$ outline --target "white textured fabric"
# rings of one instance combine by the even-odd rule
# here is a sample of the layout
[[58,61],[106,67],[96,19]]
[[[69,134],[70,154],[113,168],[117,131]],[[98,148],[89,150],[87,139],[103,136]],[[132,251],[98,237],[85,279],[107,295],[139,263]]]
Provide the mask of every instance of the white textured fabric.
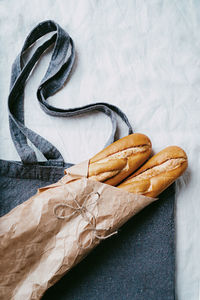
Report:
[[[200,37],[200,1],[190,0],[165,1],[159,0],[148,1],[142,0],[111,0],[105,1],[101,0],[61,1],[40,0],[24,1],[0,0],[0,92],[1,96],[0,109],[1,126],[0,131],[0,158],[15,160],[19,159],[10,137],[8,125],[7,100],[9,85],[11,65],[29,31],[42,20],[52,19],[59,23],[74,39],[77,54],[76,63],[72,76],[65,87],[50,100],[53,105],[66,108],[78,106],[98,101],[107,101],[120,107],[128,116],[135,130],[147,134],[152,140],[153,148],[156,152],[169,145],[179,145],[185,149],[189,158],[189,167],[187,172],[177,183],[177,193],[176,197],[177,205],[177,260],[176,291],[178,300],[200,300],[200,201],[199,197],[200,187]],[[100,150],[105,143],[111,129],[109,119],[100,113],[68,119],[51,117],[45,114],[38,105],[36,97],[36,90],[48,64],[49,54],[47,53],[31,76],[25,92],[25,119],[27,126],[48,139],[60,150],[66,161],[76,163],[86,159]]]

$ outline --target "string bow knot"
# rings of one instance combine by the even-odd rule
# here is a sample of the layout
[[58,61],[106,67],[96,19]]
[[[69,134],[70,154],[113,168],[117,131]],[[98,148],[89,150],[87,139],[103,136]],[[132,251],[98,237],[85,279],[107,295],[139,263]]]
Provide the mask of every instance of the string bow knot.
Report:
[[[69,219],[76,214],[81,214],[82,218],[91,226],[82,231],[82,235],[86,230],[91,230],[92,232],[92,236],[90,240],[90,242],[88,246],[82,246],[80,240],[80,235],[79,237],[77,241],[78,241],[79,248],[84,249],[86,249],[90,247],[95,237],[100,240],[103,240],[108,238],[117,233],[117,231],[111,233],[105,236],[102,236],[98,235],[98,231],[107,231],[107,229],[97,229],[96,226],[96,219],[95,215],[87,208],[93,204],[97,204],[97,203],[100,198],[100,195],[97,191],[96,193],[92,193],[87,196],[84,200],[84,201],[82,205],[74,198],[73,199],[74,204],[75,202],[75,206],[72,205],[68,203],[61,203],[54,206],[53,214],[59,219]],[[95,195],[97,199],[94,202],[87,204],[89,198],[94,195]],[[73,210],[72,213],[68,214],[64,214],[64,210],[65,208],[69,208]],[[61,208],[61,212],[60,214],[58,213]]]

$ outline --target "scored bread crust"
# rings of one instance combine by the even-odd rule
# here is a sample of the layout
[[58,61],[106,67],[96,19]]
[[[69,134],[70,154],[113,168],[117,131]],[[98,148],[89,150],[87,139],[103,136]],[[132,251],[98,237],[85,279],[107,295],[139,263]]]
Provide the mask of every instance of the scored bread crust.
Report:
[[129,192],[142,194],[146,196],[152,197],[156,197],[170,185],[180,176],[181,176],[186,169],[188,165],[187,156],[183,149],[179,147],[175,146],[169,146],[158,153],[151,158],[135,173],[118,186],[120,188],[124,189]]
[[146,135],[138,133],[134,133],[119,140],[110,145],[90,159],[89,164],[88,173],[88,177],[91,179],[103,182],[107,184],[114,185],[118,184],[142,165],[149,157],[151,153],[152,148],[150,139]]

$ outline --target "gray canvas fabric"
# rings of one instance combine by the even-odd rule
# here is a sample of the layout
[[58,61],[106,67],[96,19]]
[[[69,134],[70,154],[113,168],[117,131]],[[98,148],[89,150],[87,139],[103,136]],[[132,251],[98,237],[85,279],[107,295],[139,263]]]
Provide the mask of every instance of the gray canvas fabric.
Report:
[[[174,184],[160,196],[160,200],[149,206],[123,226],[117,235],[103,242],[81,263],[67,274],[56,284],[46,292],[43,299],[105,300],[110,299],[129,300],[174,300],[175,255],[174,250]],[[59,25],[52,21],[46,21],[41,23],[32,30],[25,42],[21,52],[17,57],[13,65],[12,71],[10,92],[8,100],[10,130],[13,141],[21,158],[21,162],[0,160],[0,216],[6,214],[13,208],[26,200],[36,192],[38,188],[55,182],[63,176],[65,168],[71,165],[64,162],[62,155],[52,144],[25,126],[24,121],[24,88],[27,78],[42,54],[50,45],[55,44],[48,69],[37,91],[37,95],[40,106],[48,114],[55,116],[68,117],[85,113],[96,110],[101,111],[110,117],[112,124],[112,133],[106,145],[112,143],[116,138],[117,123],[116,114],[127,124],[128,134],[132,133],[132,128],[125,114],[116,106],[106,103],[97,103],[77,108],[67,109],[60,109],[49,105],[46,99],[61,88],[69,75],[74,63],[75,55],[74,45],[72,39]],[[23,66],[22,59],[23,54],[37,39],[50,32],[55,32],[53,36],[38,47],[28,62]],[[28,138],[43,154],[47,160],[43,162],[38,162],[34,151],[27,143]]]

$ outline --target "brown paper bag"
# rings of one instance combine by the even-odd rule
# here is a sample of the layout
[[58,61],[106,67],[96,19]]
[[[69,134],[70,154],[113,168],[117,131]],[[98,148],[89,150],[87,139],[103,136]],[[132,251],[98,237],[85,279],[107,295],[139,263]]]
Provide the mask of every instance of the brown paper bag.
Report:
[[132,194],[122,190],[99,182],[93,181],[87,178],[88,162],[74,166],[66,170],[67,174],[60,181],[47,187],[39,189],[37,194],[22,204],[18,206],[0,219],[0,299],[21,299],[40,299],[46,290],[62,277],[68,271],[85,257],[101,240],[106,238],[115,233],[118,228],[139,211],[156,199],[138,195]]

